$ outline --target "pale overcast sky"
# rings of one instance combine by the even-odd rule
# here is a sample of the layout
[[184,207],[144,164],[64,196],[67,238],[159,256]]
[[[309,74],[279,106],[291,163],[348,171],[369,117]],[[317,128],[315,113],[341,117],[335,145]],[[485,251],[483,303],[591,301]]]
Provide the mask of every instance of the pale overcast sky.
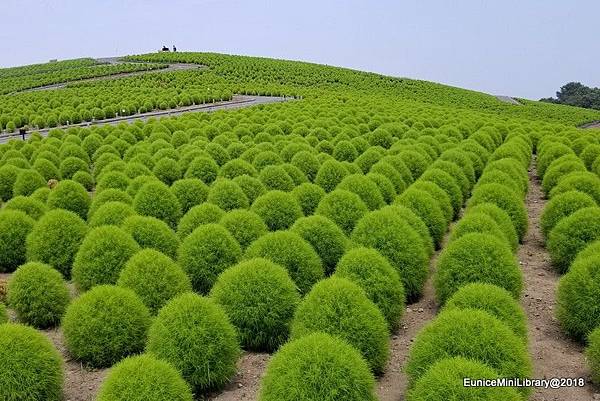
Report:
[[567,81],[578,81],[591,86],[600,86],[600,49],[598,32],[599,0],[431,0],[394,1],[324,0],[277,1],[255,0],[97,0],[0,0],[0,66],[5,67],[67,58],[111,56],[155,51],[164,44],[191,51],[207,51],[303,60],[399,76],[429,80],[491,93],[517,96],[535,99],[550,96]]

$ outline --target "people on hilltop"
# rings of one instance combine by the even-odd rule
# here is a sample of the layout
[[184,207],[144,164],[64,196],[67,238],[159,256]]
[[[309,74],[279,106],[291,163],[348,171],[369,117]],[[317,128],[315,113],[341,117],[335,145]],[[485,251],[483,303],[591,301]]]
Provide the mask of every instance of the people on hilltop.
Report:
[[174,44],[173,46],[173,52],[176,52],[177,50],[176,46]]
[[168,52],[170,51],[168,47],[165,45],[163,45],[162,50],[164,52]]

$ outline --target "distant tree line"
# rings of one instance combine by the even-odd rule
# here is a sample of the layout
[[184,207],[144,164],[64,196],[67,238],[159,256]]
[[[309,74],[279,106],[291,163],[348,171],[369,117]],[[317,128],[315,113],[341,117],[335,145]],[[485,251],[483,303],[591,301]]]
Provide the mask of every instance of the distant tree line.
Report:
[[546,98],[540,99],[540,101],[575,106],[594,109],[600,109],[600,88],[592,88],[584,85],[578,82],[570,82],[560,88],[560,91],[556,92],[556,98]]

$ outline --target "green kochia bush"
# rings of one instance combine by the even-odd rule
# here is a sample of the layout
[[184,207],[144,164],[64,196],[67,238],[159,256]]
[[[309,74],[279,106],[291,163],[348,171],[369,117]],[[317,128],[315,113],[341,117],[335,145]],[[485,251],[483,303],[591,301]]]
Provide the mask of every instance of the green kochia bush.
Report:
[[263,377],[259,394],[259,401],[289,401],[308,400],[331,401],[376,401],[377,397],[374,392],[375,380],[366,363],[357,350],[346,342],[336,337],[323,333],[314,333],[288,343],[279,350],[271,360]]
[[208,195],[207,201],[214,204],[226,211],[240,208],[241,209],[245,209],[249,207],[249,202],[243,190],[233,181],[219,177],[211,186]]
[[165,184],[156,181],[145,184],[137,193],[133,201],[134,209],[141,215],[155,217],[164,221],[174,229],[177,225],[178,220],[181,216],[181,207],[178,200]]
[[345,278],[359,285],[365,292],[369,299],[375,303],[385,317],[391,332],[397,329],[405,307],[405,291],[399,276],[397,272],[381,254],[374,249],[368,248],[355,248],[350,250],[342,257],[337,266],[335,273],[337,277]]
[[527,214],[522,199],[509,188],[500,184],[486,184],[477,188],[470,199],[468,205],[469,207],[484,203],[493,203],[508,213],[517,232],[519,240],[522,240],[527,230]]
[[125,288],[106,285],[101,285],[94,288],[73,301],[68,307],[62,322],[62,326],[67,348],[74,357],[96,368],[107,367],[112,365],[128,355],[138,353],[143,350],[147,333],[151,320],[149,311],[133,291]]
[[87,217],[91,219],[98,208],[99,208],[104,204],[108,202],[115,201],[126,203],[132,205],[133,201],[129,195],[125,192],[117,189],[107,189],[101,193],[94,196],[90,205]]
[[43,176],[36,171],[32,169],[28,169],[26,170],[21,170],[18,174],[13,186],[13,196],[20,196],[18,195],[28,196],[32,194],[35,190],[46,185],[46,181]]
[[492,203],[484,202],[468,208],[466,213],[484,213],[493,219],[498,225],[510,245],[511,249],[516,250],[518,246],[518,235],[510,217],[507,212],[496,205]]
[[586,359],[592,373],[592,381],[597,384],[600,383],[600,328],[596,328],[588,337],[588,346],[585,351]]
[[225,270],[218,278],[210,293],[211,298],[221,305],[237,330],[240,341],[244,348],[254,350],[274,351],[287,340],[290,325],[297,305],[301,300],[295,284],[291,279],[286,269],[268,260],[260,258],[255,258],[238,264]]
[[0,272],[4,273],[14,271],[17,267],[25,262],[26,258],[26,249],[25,242],[27,237],[33,229],[35,221],[21,210],[0,210]]
[[328,194],[320,201],[315,213],[326,217],[334,222],[348,235],[350,234],[358,221],[368,212],[368,208],[357,194],[346,190],[336,189]]
[[309,183],[303,183],[292,190],[292,194],[300,205],[304,215],[308,216],[314,213],[319,203],[326,193],[321,187],[315,184]]
[[45,203],[39,200],[32,197],[18,196],[8,201],[4,206],[6,210],[19,210],[24,212],[30,217],[35,220],[37,220],[45,214],[48,209]]
[[303,216],[302,209],[292,194],[282,191],[274,190],[258,197],[251,206],[251,210],[262,218],[270,231],[284,230],[292,226],[297,219]]
[[400,275],[408,299],[413,300],[421,294],[428,272],[428,257],[426,248],[421,238],[411,226],[394,212],[393,208],[386,208],[381,210],[368,213],[358,223],[352,234],[351,238],[356,244],[377,249],[383,256],[387,258]]
[[557,302],[556,315],[562,327],[568,335],[583,341],[590,332],[600,325],[600,306],[597,301],[600,293],[600,253],[594,253],[589,255],[583,255],[574,262],[567,274],[563,276],[559,282],[557,293]]
[[113,201],[105,203],[99,207],[91,218],[90,218],[88,223],[90,227],[96,227],[104,225],[121,225],[126,218],[137,214],[131,205],[117,201]]
[[157,250],[173,259],[177,258],[177,251],[180,245],[179,239],[173,230],[163,221],[153,217],[133,215],[123,221],[121,228],[126,232],[131,235],[141,248],[151,248]]
[[190,281],[180,266],[167,256],[154,249],[144,249],[133,255],[127,262],[120,274],[117,283],[119,286],[132,289],[144,303],[152,314],[156,314],[160,308],[171,299],[180,294],[192,290]]
[[342,181],[336,188],[356,193],[370,210],[375,210],[384,206],[385,202],[378,186],[368,178],[361,174],[352,174],[345,177]]
[[180,220],[177,229],[177,234],[180,239],[183,239],[193,232],[198,227],[205,224],[218,223],[225,213],[221,208],[216,205],[208,203],[205,203],[194,207],[187,212]]
[[410,226],[421,238],[427,253],[430,257],[434,252],[434,246],[432,238],[428,229],[424,222],[410,209],[404,206],[398,205],[390,205],[381,209],[381,211],[389,211],[410,225]]
[[242,247],[244,249],[254,241],[268,232],[268,228],[261,218],[256,213],[242,209],[237,209],[229,212],[220,219],[219,224],[225,227],[229,231]]
[[316,284],[299,305],[293,321],[291,335],[295,339],[317,332],[324,332],[341,338],[357,348],[361,353],[375,374],[382,372],[389,357],[388,328],[385,318],[373,302],[368,299],[364,291],[357,285],[347,279],[331,277]]
[[[462,357],[483,363],[494,369],[502,377],[530,377],[532,370],[525,342],[501,321],[486,312],[479,310],[465,309],[467,310],[451,310],[443,312],[434,320],[427,325],[417,336],[411,348],[406,370],[409,377],[409,387],[414,387],[418,380],[425,375],[429,368],[437,362],[443,359],[453,357]],[[523,393],[528,393],[530,389],[524,389]]]
[[61,209],[48,211],[36,224],[26,240],[26,252],[28,261],[36,261],[48,264],[62,273],[67,279],[71,277],[71,268],[76,253],[87,232],[87,227],[84,221],[78,216],[72,212]]
[[209,191],[208,187],[199,179],[183,179],[175,181],[172,185],[170,189],[177,198],[181,206],[182,212],[184,214],[194,206],[198,205],[206,201]]
[[592,197],[585,193],[578,191],[569,191],[557,195],[550,200],[545,206],[541,216],[541,228],[545,239],[547,239],[553,228],[563,219],[571,215],[575,212],[581,209],[596,206],[596,203]]
[[196,393],[219,388],[228,382],[236,374],[236,362],[241,353],[235,330],[222,308],[211,300],[192,293],[186,293],[175,298],[162,308],[151,326],[146,349],[153,355],[170,363],[180,372]]
[[32,262],[22,265],[11,277],[8,284],[8,303],[15,310],[20,321],[42,329],[58,324],[70,300],[69,291],[60,273],[49,266],[41,263]]
[[48,339],[41,333],[30,327],[22,325],[6,323],[0,325],[0,378],[0,399],[7,400],[34,401],[40,400],[49,401],[61,401],[63,397],[63,363],[59,354]]
[[589,243],[600,238],[600,207],[587,207],[579,210],[567,217],[559,221],[550,233],[547,243],[547,248],[550,254],[552,263],[561,274],[568,271],[571,263],[582,249]]
[[515,334],[526,342],[527,340],[527,325],[525,313],[519,303],[509,292],[502,288],[494,285],[481,283],[471,283],[460,288],[446,303],[444,307],[444,311],[458,309],[479,309],[489,313],[507,325]]
[[193,401],[192,393],[188,385],[177,370],[169,363],[158,359],[151,355],[145,354],[138,356],[128,357],[114,366],[101,386],[96,401],[103,401]]
[[90,197],[84,187],[75,181],[66,180],[60,182],[50,193],[47,200],[47,204],[50,209],[60,208],[68,210],[73,212],[80,216],[83,220],[86,218],[90,204]]
[[121,229],[115,226],[100,226],[89,231],[82,243],[76,255],[73,265],[72,273],[74,282],[78,288],[84,291],[88,290],[94,286],[104,284],[115,284],[126,262],[139,250],[139,246],[131,236]]
[[343,231],[333,222],[329,219],[323,216],[311,216],[298,219],[290,230],[298,234],[305,240],[310,243],[320,257],[327,275],[332,274],[338,261],[345,251],[349,242]]
[[13,187],[16,180],[21,170],[17,167],[12,165],[5,165],[0,168],[0,200],[4,201],[8,201],[13,195]]
[[[509,243],[503,231],[493,218],[482,212],[476,212],[468,211],[453,228],[448,242],[451,242],[469,233],[480,233],[492,235],[506,242],[510,246],[515,246],[516,244]],[[515,248],[511,248],[513,252],[516,251],[516,246]]]
[[394,204],[405,206],[414,212],[417,216],[421,218],[428,228],[435,245],[439,249],[445,232],[446,232],[448,221],[445,217],[439,205],[431,195],[424,191],[413,188],[409,188],[399,196],[395,200]]
[[433,182],[445,191],[449,197],[451,201],[454,213],[454,217],[457,217],[463,203],[463,196],[460,188],[455,178],[450,175],[450,174],[439,168],[431,168],[426,171],[423,174],[419,179],[423,181]]
[[464,378],[479,379],[490,379],[501,378],[496,371],[484,363],[473,360],[467,357],[454,357],[441,359],[433,364],[416,382],[413,388],[408,391],[406,401],[458,400],[463,401],[523,401],[522,397],[515,388],[507,387],[465,387],[463,383]]
[[468,283],[479,282],[497,285],[507,290],[516,298],[520,296],[522,285],[522,279],[521,272],[515,258],[505,241],[488,234],[473,233],[464,235],[451,243],[443,250],[438,259],[434,284],[438,301],[443,305],[449,297],[453,295],[459,288]]
[[247,249],[245,254],[245,258],[263,257],[285,267],[298,288],[301,294],[307,293],[313,285],[319,280],[324,277],[324,270],[318,255],[308,242],[294,232],[284,231],[280,231],[264,235],[250,245]]
[[242,252],[239,244],[226,228],[217,224],[206,224],[195,229],[181,244],[178,255],[178,261],[191,279],[192,286],[195,291],[206,294],[210,290],[219,274],[228,267],[238,262]]
[[6,306],[2,303],[0,301],[0,324],[2,324],[8,322],[9,320],[8,311],[7,313]]
[[575,172],[567,175],[560,179],[557,184],[550,192],[550,199],[557,195],[568,191],[577,190],[585,193],[591,196],[597,204],[600,203],[600,179],[596,174],[589,172]]

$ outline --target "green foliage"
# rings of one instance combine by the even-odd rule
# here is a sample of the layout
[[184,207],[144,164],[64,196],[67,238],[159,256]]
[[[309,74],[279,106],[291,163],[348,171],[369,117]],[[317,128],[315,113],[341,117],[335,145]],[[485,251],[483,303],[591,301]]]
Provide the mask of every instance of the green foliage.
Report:
[[416,382],[413,388],[409,390],[406,397],[407,401],[459,400],[464,401],[494,401],[498,400],[509,401],[522,401],[523,399],[515,388],[507,387],[465,387],[463,383],[464,378],[479,379],[495,379],[500,377],[496,370],[484,363],[472,360],[468,357],[454,357],[441,359],[433,364]]
[[377,185],[362,174],[352,174],[345,177],[342,181],[336,188],[349,191],[357,194],[368,208],[370,210],[375,210],[385,206],[385,201]]
[[220,274],[210,293],[211,298],[221,305],[237,330],[239,339],[243,347],[251,350],[274,351],[287,340],[290,325],[297,305],[301,300],[295,284],[291,279],[286,269],[268,260],[260,258],[254,258],[240,263],[227,269]]
[[142,186],[135,196],[133,202],[133,206],[137,213],[141,215],[155,217],[166,222],[173,228],[177,227],[177,224],[181,216],[181,206],[177,198],[169,189],[165,184],[158,182],[149,182]]
[[192,293],[186,293],[175,298],[162,308],[153,322],[149,332],[146,350],[160,359],[167,361],[175,367],[192,387],[195,393],[199,393],[219,388],[226,384],[236,373],[236,361],[241,354],[235,330],[222,308],[211,300]]
[[466,213],[475,213],[477,214],[482,213],[487,215],[493,219],[501,230],[502,231],[512,250],[516,250],[518,246],[518,235],[510,217],[507,212],[499,207],[495,204],[487,202],[468,207]]
[[4,304],[0,302],[0,325],[9,321],[9,318],[8,313]]
[[63,363],[60,355],[49,340],[41,333],[30,327],[22,325],[6,323],[0,325],[0,378],[0,399],[9,400],[35,401],[39,400],[50,401],[61,401],[63,397]]
[[179,222],[177,230],[178,237],[182,240],[190,234],[201,225],[213,223],[218,223],[225,214],[223,210],[216,205],[208,203],[205,203],[194,207],[183,216]]
[[461,190],[455,178],[440,168],[429,168],[420,178],[421,181],[432,182],[444,190],[448,196],[451,202],[453,210],[453,216],[457,217],[463,204],[463,198]]
[[399,205],[407,207],[415,213],[427,226],[436,248],[438,249],[441,245],[442,240],[447,228],[448,222],[443,213],[439,205],[431,195],[427,192],[411,187],[396,198],[394,205]]
[[159,309],[171,299],[180,294],[191,290],[191,284],[189,279],[180,266],[175,263],[171,258],[154,249],[144,249],[131,256],[120,273],[117,283],[119,286],[131,289],[135,292],[153,315],[157,313]]
[[178,258],[179,263],[190,277],[193,289],[198,292],[204,294],[208,293],[215,282],[218,275],[228,267],[238,262],[241,256],[241,248],[239,244],[226,228],[217,224],[207,224],[198,227],[188,236],[184,239],[179,249]]
[[217,205],[222,209],[228,211],[235,209],[247,209],[249,206],[249,202],[243,190],[235,182],[228,179],[218,178],[211,186],[208,195],[207,202]]
[[290,230],[298,234],[314,248],[323,263],[326,275],[331,275],[335,269],[336,264],[345,251],[349,242],[343,231],[333,222],[329,219],[323,216],[311,216],[298,219]]
[[165,400],[180,401],[193,401],[191,390],[188,385],[177,370],[169,363],[158,359],[148,353],[138,356],[128,357],[114,366],[101,386],[96,401],[161,401]]
[[46,185],[46,181],[42,175],[35,170],[31,169],[26,169],[19,172],[17,176],[13,186],[12,191],[13,196],[20,196],[18,195],[28,196],[32,194],[35,190]]
[[258,197],[251,206],[251,211],[255,213],[263,219],[270,231],[284,230],[292,226],[297,219],[303,216],[302,210],[298,202],[292,194],[282,191],[274,190]]
[[559,163],[557,162],[560,160],[557,160],[550,165],[545,174],[543,178],[542,185],[545,194],[548,195],[561,179],[571,173],[576,172],[583,172],[587,171],[584,165],[578,158],[576,161],[569,160]]
[[473,233],[477,233],[488,234],[506,242],[510,246],[512,251],[516,252],[516,243],[512,244],[508,242],[505,234],[495,220],[486,213],[469,211],[453,226],[448,242],[450,243],[466,234]]
[[92,200],[88,213],[88,220],[92,218],[97,209],[107,202],[116,201],[124,203],[131,205],[133,201],[129,195],[125,192],[121,190],[115,189],[108,189],[100,193],[95,195]]
[[17,167],[12,165],[5,165],[0,167],[0,200],[7,201],[12,198],[13,194],[13,187],[21,170]]
[[209,189],[200,179],[182,179],[174,182],[171,186],[171,190],[178,200],[181,206],[182,212],[184,214],[188,212],[191,208],[204,202],[205,202],[208,196]]
[[80,290],[86,291],[97,285],[108,284],[115,284],[126,262],[139,250],[139,246],[132,237],[132,236],[116,226],[100,226],[89,231],[85,237],[75,257],[73,265],[72,274],[74,282]]
[[437,261],[437,268],[434,280],[434,285],[439,303],[443,305],[456,291],[466,284],[476,282],[494,284],[507,290],[517,299],[520,295],[522,288],[522,275],[515,258],[505,241],[488,234],[472,233],[463,236],[450,243],[441,253]]
[[237,209],[227,213],[220,219],[219,224],[225,227],[232,235],[240,245],[244,249],[260,237],[268,232],[268,228],[261,218],[254,212],[242,209]]
[[43,329],[58,324],[70,300],[69,291],[60,273],[49,266],[41,263],[34,262],[21,265],[10,279],[8,285],[8,303],[15,311],[19,320],[35,327]]
[[153,217],[140,216],[136,215],[132,215],[123,221],[121,228],[126,232],[131,235],[141,248],[151,248],[157,250],[173,259],[177,258],[177,253],[180,243],[179,239],[172,229],[163,221]]
[[399,274],[380,253],[374,249],[360,247],[349,250],[341,259],[337,265],[335,272],[336,277],[345,278],[360,286],[365,292],[367,296],[380,310],[386,319],[388,326],[392,332],[397,329],[405,307],[405,292]]
[[71,278],[71,267],[76,254],[83,239],[87,233],[88,229],[85,223],[79,216],[72,212],[61,209],[56,209],[48,212],[38,220],[33,229],[26,239],[26,250],[27,260],[44,263],[49,265],[61,272],[66,279]]
[[551,258],[552,263],[559,273],[564,273],[569,270],[571,264],[579,252],[588,244],[600,238],[600,208],[596,207],[588,207],[579,210],[564,218],[557,223],[550,233],[547,242],[547,248]]
[[373,401],[378,400],[374,392],[375,380],[366,363],[357,350],[346,342],[336,337],[323,333],[314,333],[288,343],[281,348],[274,356],[270,362],[261,383],[259,401],[287,401],[308,400],[331,401]]
[[298,307],[292,324],[291,335],[292,339],[297,339],[316,332],[322,332],[336,336],[346,341],[359,350],[373,372],[377,374],[382,372],[389,357],[388,328],[385,318],[381,312],[358,285],[344,278],[331,277],[317,283],[302,301]]
[[24,212],[17,210],[9,210],[5,209],[0,211],[0,272],[5,273],[14,271],[17,267],[25,262],[26,258],[26,249],[25,242],[27,237],[33,229],[35,221]]
[[346,235],[350,234],[359,220],[368,212],[368,208],[357,194],[346,190],[336,189],[323,197],[319,203],[317,208],[315,214],[324,216],[328,218],[338,225],[342,229]]
[[330,192],[334,190],[338,184],[342,181],[345,176],[349,174],[347,169],[339,162],[334,160],[326,160],[320,167],[314,181],[317,185],[321,186],[326,192]]
[[522,338],[524,342],[527,342],[527,323],[525,313],[517,300],[506,290],[495,285],[487,284],[477,282],[462,286],[449,298],[444,307],[444,311],[457,309],[461,310],[470,309],[476,309],[485,311],[507,325],[518,337]]
[[600,202],[600,179],[596,174],[589,172],[574,172],[564,176],[550,192],[550,198],[562,193],[574,190],[586,193],[592,197],[598,205]]
[[428,272],[428,264],[427,251],[421,238],[417,232],[391,208],[386,208],[381,210],[368,213],[359,221],[351,236],[352,241],[359,245],[376,249],[386,258],[397,271],[402,281],[408,300],[414,300],[421,294]]
[[324,277],[324,272],[320,258],[311,245],[296,233],[287,231],[278,231],[264,235],[250,245],[245,252],[245,259],[251,258],[262,257],[270,260],[277,264],[286,268],[290,276],[298,288],[301,294],[306,294],[315,283]]
[[117,201],[111,201],[104,204],[97,209],[94,214],[89,220],[89,227],[97,227],[103,225],[115,225],[117,226],[122,224],[124,220],[131,216],[136,215],[135,211],[131,205]]
[[[488,313],[480,310],[467,309],[463,310],[448,310],[440,314],[419,333],[412,345],[406,367],[406,372],[409,378],[409,387],[414,387],[418,380],[437,362],[446,358],[457,357],[462,357],[485,364],[492,368],[502,377],[530,377],[532,370],[525,342],[503,323]],[[530,389],[525,388],[520,391],[525,394],[529,393]]]
[[86,218],[91,201],[86,189],[80,184],[74,181],[68,180],[60,181],[56,187],[51,190],[47,200],[47,204],[50,209],[54,209],[59,208],[71,211],[75,213],[83,219]]
[[585,354],[588,365],[592,373],[592,381],[596,384],[600,382],[600,328],[596,328],[588,337],[588,346],[585,351]]
[[569,216],[580,209],[592,207],[596,206],[596,202],[588,194],[577,191],[568,191],[557,195],[550,200],[545,206],[541,216],[541,228],[545,239],[547,239],[553,228],[563,219]]
[[108,367],[129,355],[141,352],[145,344],[147,332],[151,322],[150,314],[145,306],[132,290],[114,286],[100,285],[85,293],[71,303],[68,307],[62,321],[62,329],[68,351],[75,358],[96,368]]

